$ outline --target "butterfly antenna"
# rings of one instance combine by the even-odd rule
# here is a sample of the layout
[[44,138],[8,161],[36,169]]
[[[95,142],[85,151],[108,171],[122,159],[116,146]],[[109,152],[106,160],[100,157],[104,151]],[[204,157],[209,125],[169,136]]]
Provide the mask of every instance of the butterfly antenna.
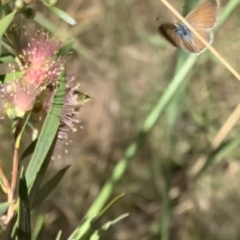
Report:
[[168,23],[166,22],[170,22],[168,21],[167,20],[156,17],[154,17],[154,20],[165,22]]

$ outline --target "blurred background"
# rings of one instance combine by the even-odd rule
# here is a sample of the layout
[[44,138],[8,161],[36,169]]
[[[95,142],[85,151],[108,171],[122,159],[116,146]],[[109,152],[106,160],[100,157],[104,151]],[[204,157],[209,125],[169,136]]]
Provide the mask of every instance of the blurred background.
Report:
[[[183,64],[187,56],[174,48],[159,35],[157,29],[162,22],[154,20],[154,16],[172,22],[173,16],[159,0],[74,0],[68,1],[60,0],[58,7],[76,19],[77,24],[71,28],[37,3],[35,7],[44,15],[37,16],[37,21],[54,31],[58,30],[63,38],[71,37],[75,39],[75,49],[70,61],[72,71],[78,74],[78,80],[81,84],[80,90],[91,96],[92,100],[83,107],[79,116],[81,123],[77,132],[71,135],[72,142],[68,147],[68,153],[58,150],[61,158],[55,157],[51,165],[49,175],[68,164],[72,165],[61,183],[42,208],[37,210],[41,213],[46,213],[41,239],[53,239],[60,228],[63,230],[62,240],[66,238],[80,223],[89,208],[98,195],[103,185],[109,178],[114,167],[120,160],[129,144],[133,141],[144,121],[172,81],[181,53]],[[239,151],[240,139],[238,118],[239,112],[234,118],[237,122],[218,144],[214,145],[214,139],[221,128],[240,101],[240,84],[218,60],[207,51],[198,57],[152,130],[147,132],[140,146],[120,180],[115,184],[111,199],[121,193],[126,194],[104,217],[103,222],[127,212],[129,216],[114,226],[103,239],[110,240],[132,240],[179,239],[234,240],[240,239],[240,176]],[[240,7],[236,5],[233,11],[225,18],[224,22],[216,31],[213,45],[234,68],[239,72],[240,50]],[[198,1],[187,1],[171,0],[170,3],[181,13],[185,1],[187,7],[193,7]],[[222,0],[220,14],[222,13],[231,0]],[[205,167],[200,170],[205,161],[209,164]]]

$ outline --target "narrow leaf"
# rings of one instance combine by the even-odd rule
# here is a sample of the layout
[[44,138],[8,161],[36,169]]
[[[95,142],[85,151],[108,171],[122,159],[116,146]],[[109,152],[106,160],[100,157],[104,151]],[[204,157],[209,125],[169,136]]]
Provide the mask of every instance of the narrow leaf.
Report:
[[3,63],[10,63],[14,62],[14,58],[13,55],[9,54],[2,54],[0,58],[0,62]]
[[102,226],[91,236],[90,240],[98,240],[102,238],[110,229],[112,227],[116,224],[124,219],[130,215],[127,213],[125,213],[110,221],[109,221]]
[[58,54],[61,56],[68,54],[73,47],[74,42],[75,41],[71,39],[67,41],[59,50]]
[[90,238],[98,228],[100,223],[100,221],[105,214],[106,216],[107,211],[117,203],[124,195],[125,194],[121,194],[117,196],[107,204],[101,212],[95,216],[88,217],[83,224],[79,227],[75,229],[75,230],[68,239],[69,240],[73,240],[78,239],[85,240],[90,239]]
[[60,77],[59,77],[57,90],[49,113],[48,114],[43,125],[43,127],[38,139],[36,147],[26,172],[26,178],[29,191],[31,187],[34,182],[41,167],[51,147],[58,130],[60,122],[60,118],[62,110],[62,107],[65,95],[65,87],[66,81],[65,72],[64,70]]
[[31,155],[32,155],[35,149],[37,142],[37,140],[34,141],[30,143],[30,144],[25,150],[22,155],[20,159],[20,161],[22,161]]
[[57,235],[55,240],[60,240],[61,239],[62,231],[63,230],[60,230]]
[[6,16],[1,20],[0,21],[0,38],[2,38],[2,37],[13,20],[16,13],[16,11],[14,11],[12,12]]
[[2,202],[4,203],[0,203],[0,216],[4,215],[9,207],[10,205],[10,203],[6,202]]
[[201,169],[196,175],[196,179],[200,177],[200,175],[206,171],[209,167],[215,164],[220,162],[221,158],[222,159],[228,154],[235,149],[240,145],[240,135],[237,135],[232,139],[228,141],[223,143],[215,150],[211,153],[209,155],[205,163]]
[[30,191],[30,204],[31,206],[34,201],[36,193],[37,193],[41,186],[43,181],[51,159],[53,153],[56,140],[56,138],[55,138],[51,148],[50,149],[41,167],[33,184]]
[[34,198],[33,204],[32,204],[31,208],[34,208],[38,206],[48,198],[50,194],[54,191],[62,179],[69,168],[71,166],[66,166],[68,167],[65,167],[58,172],[48,181],[42,186],[36,194]]
[[23,240],[21,239],[27,240],[31,240],[31,226],[30,209],[29,205],[28,192],[26,180],[24,175],[22,170],[22,172],[19,185],[19,200],[18,217],[17,230],[16,234],[17,234],[19,240]]
[[67,23],[71,25],[75,25],[76,23],[76,21],[69,15],[65,12],[55,7],[49,5],[46,1],[42,0],[43,4],[48,7],[49,11],[50,10],[60,18],[66,22]]
[[45,216],[42,214],[38,216],[36,221],[34,229],[32,235],[32,240],[38,240],[42,229],[43,229],[44,224],[46,221]]
[[24,73],[22,72],[14,72],[6,74],[4,79],[4,83],[7,83],[20,78],[22,77]]

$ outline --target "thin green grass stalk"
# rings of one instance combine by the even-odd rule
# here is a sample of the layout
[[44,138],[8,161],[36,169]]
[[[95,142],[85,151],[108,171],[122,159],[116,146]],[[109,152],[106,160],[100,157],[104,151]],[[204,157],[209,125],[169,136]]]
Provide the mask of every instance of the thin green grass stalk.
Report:
[[[167,109],[168,123],[168,143],[172,142],[172,136],[174,132],[175,125],[181,112],[181,106],[180,106],[185,96],[185,92],[187,84],[187,81],[184,81],[183,83],[169,105]],[[179,48],[176,61],[176,65],[174,71],[174,75],[177,75],[182,66],[188,57],[189,56],[186,52]],[[185,16],[196,6],[199,1],[200,0],[186,0],[183,9],[183,16]],[[171,152],[171,148],[169,148],[169,152]]]
[[171,187],[172,173],[171,169],[172,167],[172,159],[170,158],[164,159],[164,162],[162,163],[161,170],[161,176],[162,174],[164,184],[163,184],[161,192],[162,192],[162,211],[160,225],[160,239],[163,240],[169,240],[170,238],[170,233],[171,215],[172,211],[171,200],[169,197],[169,192]]
[[[181,114],[183,101],[186,95],[185,95],[188,79],[188,75],[182,83],[175,95],[168,106],[166,110],[167,120],[167,137],[168,155],[167,159],[158,159],[158,165],[160,160],[165,162],[161,164],[160,170],[161,168],[161,175],[164,183],[161,190],[162,194],[162,210],[160,222],[160,240],[170,240],[171,211],[172,212],[171,200],[169,197],[169,192],[171,188],[172,182],[172,167],[173,163],[172,156],[174,152],[175,148],[174,144],[175,134],[175,127],[178,120]],[[180,48],[177,52],[176,64],[174,71],[174,75],[178,75],[178,74],[189,55]],[[186,16],[197,4],[199,0],[186,0],[183,9],[183,16]]]
[[231,2],[230,0],[226,6],[225,7],[223,12],[222,10],[221,16],[218,21],[218,23],[215,29],[215,31],[217,31],[223,26],[227,19],[231,16],[232,12],[236,9],[240,2],[240,0],[231,0]]
[[209,154],[207,159],[205,163],[202,167],[197,173],[194,178],[194,181],[197,181],[202,175],[204,173],[212,166],[224,160],[224,156],[225,157],[231,152],[238,147],[239,147],[240,143],[240,134],[238,134],[234,136],[234,138],[227,141],[221,144],[217,149],[213,151]]

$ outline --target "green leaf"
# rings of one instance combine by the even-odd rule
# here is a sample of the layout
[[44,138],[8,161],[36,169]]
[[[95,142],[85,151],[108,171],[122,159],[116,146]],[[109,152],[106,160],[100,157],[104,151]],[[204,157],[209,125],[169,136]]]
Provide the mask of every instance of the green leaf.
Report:
[[114,206],[114,204],[115,204],[123,197],[124,197],[125,194],[121,193],[123,194],[120,194],[118,195],[109,202],[98,215],[98,219],[99,218],[105,214],[110,208]]
[[55,240],[60,240],[62,234],[62,230],[60,230],[57,235]]
[[[51,157],[54,149],[52,148],[51,148],[39,171],[32,187],[31,186],[30,197],[30,207],[34,201],[35,197],[36,194],[41,186],[43,181],[48,167],[51,160]],[[55,145],[53,142],[53,146]],[[55,140],[56,142],[56,139]]]
[[90,239],[90,238],[98,228],[100,221],[105,214],[106,216],[107,211],[109,211],[111,207],[113,207],[124,195],[125,194],[121,194],[117,196],[107,204],[99,214],[91,216],[86,219],[85,220],[81,226],[75,229],[75,230],[68,239],[69,240],[76,240],[74,239],[85,240]]
[[4,203],[0,203],[0,217],[5,214],[8,209],[10,205],[10,203],[6,202],[2,202]]
[[13,72],[5,75],[4,83],[7,83],[20,78],[23,76],[24,72]]
[[3,63],[9,63],[14,62],[14,58],[12,54],[3,54],[0,58],[0,62]]
[[16,234],[19,240],[23,240],[21,239],[27,240],[31,240],[31,224],[30,209],[28,195],[28,190],[26,180],[24,174],[22,169],[22,171],[19,186],[19,198],[18,217]]
[[2,19],[2,3],[0,0],[0,19],[1,17],[0,24],[0,56],[2,53],[2,38],[4,34],[8,28],[9,26],[12,22],[16,13],[16,11],[14,11],[9,14]]
[[215,31],[218,31],[222,26],[229,18],[230,17],[231,17],[232,12],[235,11],[240,3],[240,1],[238,0],[232,0],[230,1],[229,1],[225,4],[224,9],[225,10],[221,11],[221,15],[218,21],[217,26],[216,25]]
[[98,229],[97,230],[91,237],[90,240],[98,240],[102,238],[110,229],[112,227],[116,224],[124,219],[130,215],[127,213],[125,213],[110,221],[109,221],[102,226]]
[[68,54],[72,48],[74,43],[74,40],[71,39],[67,41],[59,50],[58,55],[62,56]]
[[49,151],[56,136],[59,126],[60,122],[60,118],[65,95],[65,88],[66,82],[65,69],[60,76],[58,82],[57,90],[50,110],[44,122],[42,130],[39,136],[35,150],[33,154],[26,173],[26,178],[29,191],[30,190],[45,159]]
[[0,21],[0,38],[2,38],[2,37],[6,31],[9,26],[12,22],[16,13],[16,11],[14,11],[12,12],[6,16],[1,20]]
[[37,221],[36,219],[34,229],[32,235],[32,240],[36,240],[39,239],[39,236],[46,220],[44,215],[42,214],[41,214],[37,217]]
[[183,5],[183,9],[182,13],[184,17],[185,16],[199,3],[199,0],[186,0],[184,6]]
[[240,134],[239,134],[230,140],[221,144],[218,148],[210,153],[205,163],[198,173],[196,175],[195,179],[199,178],[201,174],[202,174],[211,166],[215,164],[220,162],[225,156],[235,149],[240,145]]
[[76,21],[70,16],[65,12],[55,7],[49,5],[46,1],[42,0],[43,4],[48,7],[48,9],[58,16],[60,18],[66,22],[67,23],[71,25],[75,25],[76,23]]
[[31,155],[32,155],[35,149],[37,142],[37,140],[36,140],[32,142],[31,142],[29,146],[27,147],[23,153],[20,158],[20,161],[22,161]]
[[71,166],[66,166],[58,172],[49,180],[37,191],[35,197],[34,195],[34,200],[32,205],[31,207],[32,209],[38,206],[46,200],[49,196],[57,187],[60,182],[69,168]]

